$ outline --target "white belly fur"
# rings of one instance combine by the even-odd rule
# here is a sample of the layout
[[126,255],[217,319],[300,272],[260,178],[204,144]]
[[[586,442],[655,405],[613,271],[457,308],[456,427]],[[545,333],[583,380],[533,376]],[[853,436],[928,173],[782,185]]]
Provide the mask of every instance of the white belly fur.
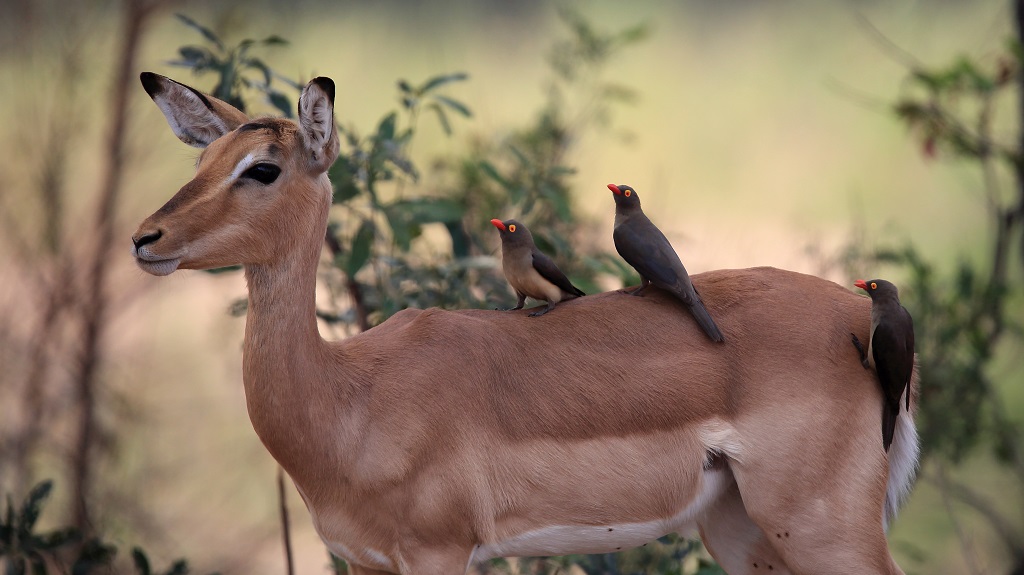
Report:
[[663,519],[639,523],[600,525],[553,525],[522,533],[506,539],[479,546],[474,552],[473,562],[482,562],[496,557],[545,556],[576,554],[608,553],[640,546],[670,533],[687,532],[695,527],[695,522],[705,511],[731,484],[733,480],[731,472],[724,470],[709,470],[702,474],[702,483],[697,496],[673,516]]

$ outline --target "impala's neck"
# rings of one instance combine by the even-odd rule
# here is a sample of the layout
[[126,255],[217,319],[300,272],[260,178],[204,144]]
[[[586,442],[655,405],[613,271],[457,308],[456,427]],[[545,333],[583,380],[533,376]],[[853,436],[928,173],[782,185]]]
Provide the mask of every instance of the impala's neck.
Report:
[[[325,342],[319,334],[315,312],[316,272],[326,225],[327,208],[323,207],[321,225],[310,226],[309,235],[286,256],[271,264],[250,264],[245,267],[249,296],[243,355],[243,374],[248,411],[255,430],[275,458],[291,471],[289,461],[299,461],[308,457],[309,450],[319,450],[315,433],[310,433],[310,424],[323,419],[314,410],[328,408],[333,402],[315,400],[331,392],[326,375],[335,371],[327,368],[328,355]],[[335,388],[343,382],[330,382]]]

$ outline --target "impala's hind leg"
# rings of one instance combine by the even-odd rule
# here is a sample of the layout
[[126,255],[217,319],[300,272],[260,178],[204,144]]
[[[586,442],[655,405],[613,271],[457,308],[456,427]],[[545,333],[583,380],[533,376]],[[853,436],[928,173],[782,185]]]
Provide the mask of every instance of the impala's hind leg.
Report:
[[734,485],[722,495],[708,511],[706,516],[697,523],[704,545],[721,567],[730,575],[753,575],[758,574],[787,575],[791,573],[764,533],[747,515],[738,488]]
[[[803,445],[805,453],[775,452],[774,456],[761,461],[730,462],[747,515],[761,531],[792,573],[799,575],[857,575],[874,574],[895,575],[903,573],[891,557],[883,529],[882,516],[886,476],[882,449],[873,435],[870,446],[876,453],[847,453],[840,457],[809,453],[813,448],[809,441]],[[822,465],[794,465],[790,462],[802,461],[832,462]]]

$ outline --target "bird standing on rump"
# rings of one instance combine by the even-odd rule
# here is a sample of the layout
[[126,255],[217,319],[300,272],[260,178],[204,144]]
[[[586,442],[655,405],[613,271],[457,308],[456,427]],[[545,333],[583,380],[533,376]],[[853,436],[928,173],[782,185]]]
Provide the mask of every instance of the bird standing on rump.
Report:
[[545,309],[528,314],[532,317],[540,316],[552,310],[561,301],[585,295],[583,291],[573,285],[553,261],[536,247],[531,233],[526,227],[517,221],[492,219],[491,223],[499,230],[502,248],[502,266],[505,277],[515,291],[518,298],[517,306],[506,311],[523,309],[527,296],[547,302]]
[[877,279],[869,281],[857,280],[854,285],[866,291],[872,300],[871,323],[868,347],[866,353],[856,335],[852,335],[853,343],[858,350],[865,368],[874,368],[883,391],[882,435],[884,448],[887,452],[893,439],[902,396],[906,391],[906,407],[909,413],[910,399],[909,387],[914,365],[914,331],[912,318],[908,311],[900,304],[897,287],[888,281]]
[[620,256],[641,275],[641,286],[629,294],[639,295],[651,284],[673,294],[685,304],[699,325],[711,340],[723,343],[724,337],[711,317],[693,286],[687,272],[667,238],[643,213],[638,196],[632,187],[625,185],[608,184],[616,203],[613,238],[616,249]]

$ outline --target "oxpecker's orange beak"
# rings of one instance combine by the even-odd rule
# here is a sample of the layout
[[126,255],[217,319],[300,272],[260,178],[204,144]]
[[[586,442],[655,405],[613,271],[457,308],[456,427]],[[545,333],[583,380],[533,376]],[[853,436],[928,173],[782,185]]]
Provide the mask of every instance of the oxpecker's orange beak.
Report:
[[866,291],[869,289],[867,284],[865,280],[856,280],[853,285],[857,287]]
[[503,231],[506,231],[506,227],[502,222],[501,220],[497,219],[492,219],[490,222],[497,228]]
[[618,195],[622,195],[622,191],[614,184],[608,184],[607,187],[614,193]]

